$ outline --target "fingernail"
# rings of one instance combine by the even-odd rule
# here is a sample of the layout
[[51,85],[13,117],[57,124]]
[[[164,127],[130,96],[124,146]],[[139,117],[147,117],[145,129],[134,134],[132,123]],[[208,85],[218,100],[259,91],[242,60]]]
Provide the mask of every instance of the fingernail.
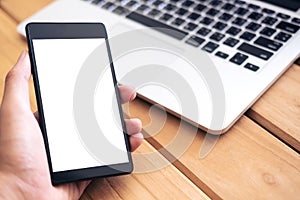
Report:
[[136,133],[138,134],[133,134],[132,137],[139,138],[140,139],[144,139],[143,134],[141,133]]
[[25,50],[25,57],[22,59],[25,59],[24,65],[29,66],[30,66],[30,60],[27,52]]
[[140,126],[141,127],[142,127],[142,123],[140,119],[138,118],[133,118],[130,120],[133,120],[137,122]]
[[135,92],[131,95],[130,100],[131,101],[133,101],[136,97],[136,92]]
[[23,50],[18,59],[17,62],[21,62],[24,58],[26,56],[26,52],[27,51]]

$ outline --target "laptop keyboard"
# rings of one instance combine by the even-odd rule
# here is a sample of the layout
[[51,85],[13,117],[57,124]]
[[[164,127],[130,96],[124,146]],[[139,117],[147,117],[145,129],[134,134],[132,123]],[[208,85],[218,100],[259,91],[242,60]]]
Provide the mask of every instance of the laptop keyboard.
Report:
[[[187,44],[201,49],[220,58],[241,66],[248,70],[255,71],[259,70],[262,66],[256,66],[256,64],[248,62],[250,56],[263,61],[267,61],[293,37],[300,27],[300,19],[266,8],[239,0],[139,0],[83,0],[90,3],[144,25],[148,27],[164,28],[158,30],[178,40],[183,41]],[[233,50],[229,52],[223,52],[221,47],[225,45]]]

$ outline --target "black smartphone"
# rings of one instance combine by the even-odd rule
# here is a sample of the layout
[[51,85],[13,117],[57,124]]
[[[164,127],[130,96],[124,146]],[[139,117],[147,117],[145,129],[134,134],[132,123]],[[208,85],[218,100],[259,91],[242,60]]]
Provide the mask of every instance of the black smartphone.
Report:
[[100,23],[29,23],[26,27],[26,32],[31,63],[38,110],[40,127],[43,135],[51,178],[53,185],[99,177],[126,174],[132,172],[133,168],[129,140],[124,122],[122,108],[120,104],[120,97],[106,30],[104,25]]

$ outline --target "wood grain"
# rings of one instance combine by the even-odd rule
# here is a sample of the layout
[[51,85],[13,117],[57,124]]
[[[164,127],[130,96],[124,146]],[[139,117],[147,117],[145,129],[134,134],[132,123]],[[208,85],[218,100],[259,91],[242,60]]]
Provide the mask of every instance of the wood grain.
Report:
[[16,0],[1,0],[0,2],[0,6],[3,10],[9,14],[11,18],[15,20],[16,22],[20,22],[26,18],[30,16],[36,12],[40,9],[52,2],[54,0],[28,0],[24,1]]
[[[158,199],[162,196],[166,199],[174,198],[178,197],[182,199],[209,199],[204,193],[191,182],[181,173],[174,166],[170,165],[160,171],[116,177],[95,180],[89,187],[86,193],[83,194],[82,199],[138,199],[142,198],[151,199]],[[0,10],[0,24],[5,25],[6,28],[0,30],[0,40],[1,44],[0,49],[1,71],[0,75],[0,94],[2,99],[2,97],[5,77],[8,71],[10,70],[22,49],[26,49],[26,41],[16,33],[16,23],[7,13]],[[144,166],[147,162],[149,168],[150,161],[146,162],[143,159],[142,161],[135,161],[135,166]],[[154,150],[149,145],[145,144],[140,148],[139,153],[143,150]],[[34,93],[32,93],[31,97],[33,104],[33,110],[35,107],[35,100]],[[32,81],[31,84],[31,89],[32,87]]]
[[[6,28],[1,28],[0,31],[0,59],[1,63],[0,72],[0,103],[2,100],[5,78],[8,71],[12,68],[16,61],[21,51],[27,49],[27,44],[24,38],[19,35],[16,31],[16,26],[17,26],[16,22],[7,15],[8,14],[2,11],[4,10],[0,10],[0,24]],[[29,88],[30,90],[30,100],[31,108],[34,112],[37,110],[35,96],[32,79],[31,78],[29,82],[30,86]]]
[[[146,170],[142,174],[140,170],[139,173],[135,172],[133,174],[115,177],[105,178],[95,180],[87,189],[81,199],[130,199],[201,199],[210,199],[189,180],[177,169],[169,163],[169,165],[160,170],[149,172]],[[134,166],[140,169],[144,167],[148,170],[149,164],[156,165],[158,164],[153,162],[147,156],[148,153],[156,153],[158,152],[145,141],[133,155],[139,155],[139,157],[134,157]],[[144,166],[146,162],[148,166]]]
[[[261,125],[288,144],[290,145],[299,152],[300,148],[300,125],[298,125],[300,114],[299,92],[295,92],[299,86],[299,78],[295,80],[295,77],[299,77],[299,67],[294,66],[285,74],[289,74],[278,80],[274,87],[272,87],[248,112],[248,116],[256,121]],[[38,0],[40,1],[32,0],[25,1],[9,0],[2,0],[0,5],[6,12],[18,22],[19,22],[28,17],[43,7],[49,4],[53,0]],[[288,89],[290,84],[293,89]],[[292,73],[297,72],[296,75]]]
[[300,85],[300,66],[294,64],[263,96],[262,96],[255,104],[254,104],[247,114],[249,117],[253,119],[275,135],[294,148],[300,153]]
[[[191,145],[178,160],[173,164],[207,194],[214,199],[297,199],[300,193],[299,189],[300,181],[300,156],[294,151],[246,117],[242,117],[227,134],[221,136],[212,151],[203,159],[199,159],[199,152],[204,140],[204,133],[199,130]],[[148,133],[154,137],[147,139],[157,150],[168,145],[173,142],[176,135],[179,131],[180,120],[172,116],[168,115],[166,122],[159,132],[155,133]],[[142,119],[144,126],[151,126],[151,119],[164,120],[163,115],[161,110],[153,108],[149,117],[149,105],[140,100],[136,100],[128,106],[127,112],[133,117],[138,117]],[[182,123],[180,133],[184,134],[188,137],[196,129],[186,123]],[[161,150],[168,159],[173,160],[174,149],[166,151]],[[177,145],[177,149],[180,149],[182,144],[188,142],[183,139]]]
[[[243,117],[227,134],[221,137],[209,155],[203,159],[199,159],[199,153],[200,147],[204,140],[204,133],[199,130],[191,145],[180,158],[173,163],[177,170],[171,165],[159,171],[143,174],[137,174],[96,180],[87,190],[81,199],[96,199],[103,198],[116,199],[131,198],[146,199],[176,197],[173,192],[179,196],[194,199],[202,199],[207,197],[196,187],[201,189],[213,199],[297,199],[300,195],[299,189],[300,181],[300,158],[298,154],[247,118]],[[253,107],[249,112],[249,116],[261,124],[296,149],[299,150],[299,125],[297,126],[299,119],[299,67],[294,65]],[[7,72],[12,66],[21,50],[26,48],[26,43],[16,32],[16,24],[52,1],[48,0],[30,0],[26,1],[8,0],[0,0],[0,7],[6,11],[0,11],[0,22],[1,26],[0,31],[0,59],[1,63],[0,72],[0,94],[2,98],[4,78]],[[167,121],[160,131],[147,133],[154,136],[147,139],[150,143],[170,160],[175,159],[171,151],[166,151],[163,147],[171,142],[179,126],[179,120],[169,115]],[[149,105],[137,99],[130,107],[130,115],[141,117],[146,127],[150,123],[149,112]],[[188,135],[193,132],[194,128],[183,122],[182,133]],[[161,111],[154,111],[152,119],[163,120]],[[31,87],[31,106],[35,109],[35,99]],[[148,150],[144,145],[139,151]],[[182,176],[179,172],[180,170],[186,177]],[[194,186],[189,180],[195,184]]]

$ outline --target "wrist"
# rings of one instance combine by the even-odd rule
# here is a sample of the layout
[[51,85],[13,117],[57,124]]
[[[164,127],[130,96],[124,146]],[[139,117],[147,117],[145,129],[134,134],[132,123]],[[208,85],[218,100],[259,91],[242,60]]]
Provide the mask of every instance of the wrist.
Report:
[[13,174],[9,173],[4,173],[0,172],[0,186],[1,184],[0,191],[0,200],[8,199],[9,200],[30,199],[50,199],[52,198],[48,196],[47,198],[44,197],[43,192],[46,192],[44,191],[42,192],[38,190],[38,187],[35,187],[25,182],[17,176]]
[[13,178],[8,176],[8,175],[0,173],[0,186],[1,184],[0,191],[0,200],[5,199],[13,199],[11,200],[18,199],[22,199],[23,196],[20,191],[18,187],[18,182],[13,180]]

